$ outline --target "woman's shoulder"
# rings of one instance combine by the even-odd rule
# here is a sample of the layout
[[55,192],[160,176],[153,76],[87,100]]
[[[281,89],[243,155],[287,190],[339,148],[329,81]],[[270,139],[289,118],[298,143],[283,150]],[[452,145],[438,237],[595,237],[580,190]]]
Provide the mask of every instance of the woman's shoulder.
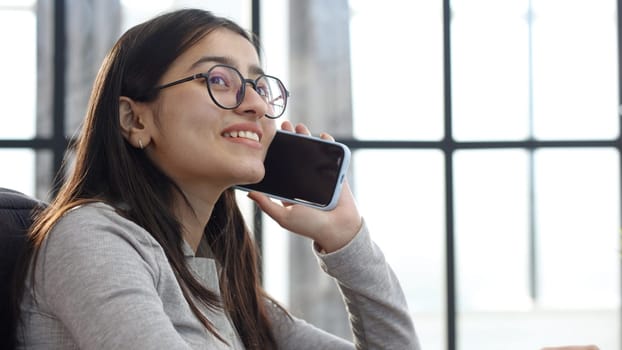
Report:
[[114,207],[101,203],[89,203],[71,209],[60,218],[46,237],[34,261],[34,268],[31,272],[37,282],[34,287],[34,294],[43,301],[42,309],[47,310],[63,309],[76,300],[105,300],[116,293],[122,295],[132,288],[130,283],[124,281],[132,281],[134,287],[151,290],[164,278],[174,281],[174,276],[168,265],[168,261],[160,245],[141,227],[119,214]]
[[48,237],[49,244],[64,246],[73,249],[86,248],[90,249],[95,248],[112,248],[119,245],[129,245],[136,249],[159,249],[160,245],[147,231],[137,224],[120,214],[118,209],[108,204],[101,202],[94,202],[74,207],[64,214],[54,226]]

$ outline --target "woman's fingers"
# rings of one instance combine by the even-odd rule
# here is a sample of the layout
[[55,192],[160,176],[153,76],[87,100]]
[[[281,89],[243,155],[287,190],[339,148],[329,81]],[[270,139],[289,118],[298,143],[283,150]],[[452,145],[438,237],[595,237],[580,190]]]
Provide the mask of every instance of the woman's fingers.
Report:
[[[308,136],[312,135],[310,131],[306,125],[302,123],[299,123],[294,126],[290,121],[284,121],[281,125],[281,129],[287,131],[291,132],[295,132],[299,134],[303,134]],[[333,137],[326,133],[321,133],[320,136],[322,139],[334,141]]]
[[281,129],[287,131],[292,132],[294,131],[294,127],[292,123],[289,121],[284,121],[281,125]]
[[335,140],[330,134],[325,133],[321,133],[320,136],[321,139],[332,141],[336,141]]
[[255,202],[259,207],[263,211],[274,219],[280,223],[284,218],[285,213],[283,205],[279,205],[273,202],[270,198],[263,194],[258,192],[249,192],[247,196]]
[[303,134],[310,136],[311,134],[310,130],[308,129],[306,125],[300,123],[296,125],[295,128],[296,133]]

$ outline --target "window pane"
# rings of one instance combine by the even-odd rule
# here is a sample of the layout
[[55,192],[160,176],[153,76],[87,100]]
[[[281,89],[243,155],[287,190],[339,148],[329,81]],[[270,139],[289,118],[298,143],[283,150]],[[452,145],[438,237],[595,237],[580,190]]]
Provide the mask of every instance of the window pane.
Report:
[[438,151],[421,151],[399,150],[384,151],[376,150],[355,151],[352,167],[354,176],[352,184],[361,210],[369,227],[373,239],[381,248],[398,277],[408,300],[409,306],[414,315],[423,348],[440,349],[445,347],[444,292],[445,279],[444,246],[445,219],[444,204],[444,167],[443,154]]
[[537,223],[540,270],[539,281],[541,289],[540,306],[549,308],[580,309],[588,308],[599,309],[612,309],[620,306],[620,250],[619,245],[620,223],[620,214],[619,158],[617,151],[609,149],[595,150],[561,150],[541,150],[536,155],[536,191],[538,216]]
[[455,216],[457,280],[460,312],[506,310],[523,310],[529,307],[528,280],[528,156],[525,150],[483,150],[481,151],[457,151],[454,158],[455,174],[454,182],[455,196]]
[[7,188],[22,192],[31,196],[35,196],[35,151],[30,149],[0,149],[0,164],[2,164],[2,170],[10,168],[10,171],[0,171],[0,187]]
[[0,75],[2,79],[0,86],[0,96],[3,96],[2,101],[3,111],[0,115],[0,139],[29,139],[35,136],[36,80],[36,19],[35,14],[31,9],[17,10],[3,10],[0,6],[0,41],[5,49],[2,56],[2,63],[0,67]]
[[583,1],[543,0],[532,0],[534,17],[533,28],[533,85],[534,135],[540,139],[553,139],[576,138],[585,139],[616,138],[619,132],[618,105],[617,41],[616,4],[615,0]]
[[486,0],[452,0],[452,20],[451,25],[452,47],[452,86],[453,132],[456,140],[513,140],[526,138],[529,132],[529,30],[526,15],[528,8],[528,0],[508,1]]
[[454,134],[456,139],[463,140],[523,139],[531,133],[542,139],[576,139],[615,138],[619,131],[617,108],[617,54],[615,1],[607,0],[596,2],[570,2],[550,0],[519,0],[500,2],[492,0],[457,0],[452,2],[452,71]]
[[619,154],[613,149],[588,149],[578,150],[558,149],[537,151],[535,159],[536,201],[537,213],[536,222],[539,269],[538,280],[540,297],[537,304],[543,319],[554,325],[553,332],[566,343],[595,343],[602,349],[620,349],[620,250],[619,246],[620,218]]
[[[443,138],[442,14],[442,3],[431,1],[404,1],[392,0],[380,2],[356,0],[350,0],[352,15],[350,23],[353,121],[354,127],[353,133],[356,138],[365,139],[410,140],[437,140]],[[395,26],[400,23],[409,24]]]
[[[540,150],[534,155],[536,251],[530,252],[528,236],[529,211],[529,154],[522,150],[457,151],[455,155],[455,194],[457,286],[459,311],[459,349],[539,349],[546,345],[580,343],[596,343],[602,348],[619,348],[619,227],[620,217],[619,158],[616,150],[573,150]],[[529,291],[529,256],[535,253],[536,293],[532,298]]]

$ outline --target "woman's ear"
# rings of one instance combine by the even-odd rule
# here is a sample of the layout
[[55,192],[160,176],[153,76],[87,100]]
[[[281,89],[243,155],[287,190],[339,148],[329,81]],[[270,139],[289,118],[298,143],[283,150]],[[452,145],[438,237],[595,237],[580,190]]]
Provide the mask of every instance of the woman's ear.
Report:
[[119,99],[119,123],[123,137],[131,144],[135,147],[143,149],[145,147],[150,143],[151,138],[145,125],[144,114],[146,114],[141,112],[144,108],[132,99],[122,95]]

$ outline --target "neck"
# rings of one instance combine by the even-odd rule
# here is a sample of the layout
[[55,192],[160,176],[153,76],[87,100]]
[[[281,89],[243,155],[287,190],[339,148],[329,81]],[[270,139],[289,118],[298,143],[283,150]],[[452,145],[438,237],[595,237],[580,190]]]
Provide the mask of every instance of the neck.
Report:
[[209,196],[205,197],[188,195],[188,191],[186,195],[188,202],[180,195],[175,201],[175,213],[182,226],[183,239],[187,242],[195,253],[204,234],[204,230],[211,216],[215,204],[220,195],[216,196]]

